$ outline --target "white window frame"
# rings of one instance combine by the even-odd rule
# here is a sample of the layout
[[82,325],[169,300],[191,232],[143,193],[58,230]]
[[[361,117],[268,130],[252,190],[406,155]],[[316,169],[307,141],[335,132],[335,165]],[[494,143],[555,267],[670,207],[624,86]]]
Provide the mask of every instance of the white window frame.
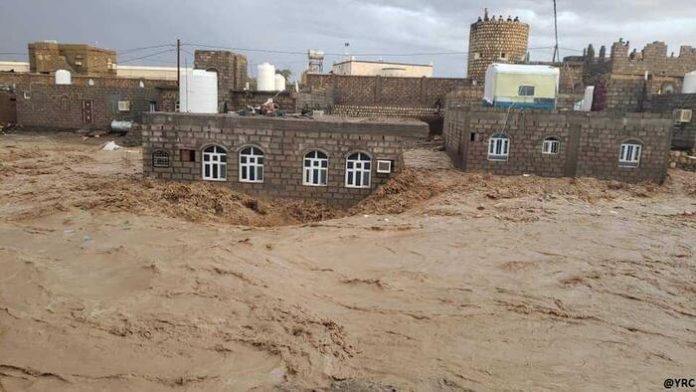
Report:
[[558,155],[560,151],[560,141],[558,138],[552,137],[547,137],[543,142],[542,150],[542,154],[549,155]]
[[124,100],[122,101],[118,101],[118,108],[119,112],[129,112],[130,110],[130,101]]
[[327,154],[319,150],[314,150],[305,154],[303,161],[303,186],[326,187],[328,184],[328,166],[329,162]]
[[168,152],[161,150],[157,150],[152,153],[152,161],[153,167],[158,168],[170,168],[170,155]]
[[507,161],[509,156],[510,139],[504,134],[496,134],[489,138],[488,155],[488,160],[493,161]]
[[[203,180],[208,181],[212,181],[223,182],[227,181],[227,150],[221,146],[217,145],[212,145],[203,149],[202,154],[202,163],[201,167]],[[206,174],[206,167],[208,170],[208,174]]]
[[[389,160],[381,160],[377,160],[376,172],[380,174],[388,174],[392,173],[393,161]],[[387,166],[384,169],[383,166]]]
[[265,159],[265,154],[261,148],[254,146],[247,146],[240,150],[239,155],[239,182],[248,183],[263,183],[265,171],[264,167]]
[[639,167],[642,151],[642,144],[634,141],[631,142],[626,142],[621,144],[619,158],[619,165],[623,167]]
[[345,186],[348,188],[371,188],[372,166],[372,159],[370,155],[364,152],[355,152],[346,159],[346,163]]

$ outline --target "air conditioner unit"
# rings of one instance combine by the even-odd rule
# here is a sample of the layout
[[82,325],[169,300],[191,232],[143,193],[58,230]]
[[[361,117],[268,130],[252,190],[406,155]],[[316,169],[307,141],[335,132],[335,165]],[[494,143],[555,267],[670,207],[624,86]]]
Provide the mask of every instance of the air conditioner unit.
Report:
[[376,172],[379,173],[384,174],[388,174],[392,172],[392,161],[390,160],[378,160],[377,163],[377,167]]
[[677,109],[679,110],[675,110],[675,122],[678,123],[687,123],[691,122],[692,118],[692,110],[690,109]]
[[130,111],[130,101],[119,101],[118,104],[118,110],[121,112],[126,112]]

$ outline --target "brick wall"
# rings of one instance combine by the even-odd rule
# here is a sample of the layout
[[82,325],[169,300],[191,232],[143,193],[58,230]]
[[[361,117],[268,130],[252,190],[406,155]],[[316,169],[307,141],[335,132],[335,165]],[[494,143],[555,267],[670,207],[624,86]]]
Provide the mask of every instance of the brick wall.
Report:
[[678,55],[672,56],[668,54],[668,46],[663,42],[656,41],[645,46],[641,52],[636,52],[629,54],[630,47],[628,42],[619,41],[612,44],[611,63],[612,63],[611,72],[615,74],[643,76],[646,71],[654,75],[681,78],[687,73],[696,70],[696,49],[689,46],[682,46]]
[[213,70],[218,73],[218,89],[219,101],[222,102],[226,100],[230,91],[234,90],[239,91],[243,90],[248,79],[248,65],[247,58],[242,55],[227,51],[218,51],[196,50],[195,55],[194,66],[196,69]]
[[[625,116],[602,113],[543,112],[521,111],[487,110],[467,108],[448,110],[445,120],[444,132],[447,152],[458,167],[466,170],[485,171],[506,175],[534,174],[542,176],[593,177],[631,182],[648,180],[659,182],[664,181],[668,164],[671,136],[671,120],[659,115],[635,114]],[[634,168],[619,167],[620,145],[627,140],[639,140],[643,147],[639,166]],[[488,141],[491,136],[502,131],[511,140],[508,161],[492,161],[488,159]],[[550,136],[560,140],[560,151],[556,155],[542,154],[543,141]]]
[[418,78],[367,76],[355,76],[323,74],[304,74],[304,86],[311,91],[316,90],[325,91],[332,96],[335,104],[362,106],[394,106],[434,108],[438,101],[444,105],[446,95],[455,90],[469,89],[477,91],[482,87],[473,85],[470,79],[446,78]]
[[650,112],[663,113],[667,115],[673,114],[676,109],[690,109],[695,114],[690,123],[675,123],[672,129],[673,134],[672,147],[678,150],[692,150],[696,148],[696,94],[669,94],[667,95],[655,95],[649,96],[645,103],[645,110]]
[[[220,145],[226,149],[228,157],[227,180],[225,184],[235,189],[249,193],[264,196],[322,200],[329,203],[346,206],[352,205],[386,182],[392,175],[375,173],[376,159],[394,160],[394,173],[403,169],[402,146],[402,137],[427,137],[427,127],[424,123],[412,122],[381,122],[347,121],[332,119],[314,120],[216,115],[168,114],[146,114],[143,126],[144,166],[145,175],[158,178],[185,181],[198,181],[202,179],[201,169],[202,149],[212,144]],[[264,182],[260,184],[243,183],[238,181],[238,153],[242,148],[250,145],[257,146],[264,150],[265,160],[264,166],[265,174]],[[345,171],[346,157],[357,150],[366,152],[372,156],[372,183],[369,189],[345,188]],[[303,158],[306,153],[317,148],[329,156],[328,187],[314,187],[302,185]],[[170,153],[171,168],[153,168],[151,156],[153,152],[161,150]],[[181,162],[180,149],[195,150],[195,162]]]
[[[72,85],[77,86],[89,86],[90,80],[94,83],[93,87],[124,88],[138,88],[142,82],[145,88],[164,87],[162,86],[172,87],[176,87],[176,81],[168,81],[158,80],[122,78],[114,76],[103,76],[72,75]],[[0,72],[0,86],[15,86],[19,89],[25,89],[37,85],[55,85],[55,76],[42,74],[26,73]]]
[[273,99],[274,102],[280,106],[280,110],[288,112],[296,112],[296,106],[297,94],[291,91],[277,92],[243,91],[230,91],[227,101],[227,107],[228,111],[237,111],[242,109],[246,109],[247,106],[257,107],[263,104],[269,99]]
[[529,32],[529,25],[512,19],[508,20],[502,17],[489,19],[487,14],[484,19],[480,19],[470,27],[470,38],[468,60],[468,77],[483,84],[488,66],[494,63],[522,63],[527,55]]
[[[155,88],[126,88],[66,85],[34,85],[26,89],[17,89],[17,121],[20,125],[31,128],[54,130],[60,129],[71,130],[84,128],[89,129],[108,129],[112,120],[130,120],[139,121],[141,113],[149,110],[149,103],[153,101],[157,102],[159,98],[159,90]],[[118,111],[118,101],[130,101],[130,110],[126,112]],[[84,116],[90,111],[83,108],[85,100],[91,102],[91,121]]]
[[62,44],[47,42],[36,42],[28,45],[28,49],[30,64],[30,70],[34,73],[53,73],[60,69],[67,70],[74,74],[99,75],[116,75],[116,69],[112,66],[117,63],[117,56],[115,51],[92,47],[87,45],[79,44]]

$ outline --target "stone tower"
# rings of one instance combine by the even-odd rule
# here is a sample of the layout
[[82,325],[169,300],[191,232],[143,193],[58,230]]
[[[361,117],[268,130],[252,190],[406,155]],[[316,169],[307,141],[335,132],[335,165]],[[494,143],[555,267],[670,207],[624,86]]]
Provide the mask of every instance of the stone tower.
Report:
[[479,17],[478,21],[471,25],[468,59],[468,78],[483,84],[488,66],[494,63],[520,63],[524,61],[528,51],[529,28],[528,24],[520,22],[518,17],[489,17],[487,9],[483,18]]

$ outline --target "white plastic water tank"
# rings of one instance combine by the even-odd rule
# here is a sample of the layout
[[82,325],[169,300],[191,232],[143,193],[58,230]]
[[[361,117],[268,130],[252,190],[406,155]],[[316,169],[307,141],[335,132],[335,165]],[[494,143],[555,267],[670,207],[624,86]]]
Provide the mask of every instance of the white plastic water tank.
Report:
[[682,92],[684,94],[696,94],[696,71],[692,71],[694,72],[687,73],[684,77]]
[[278,91],[285,91],[286,89],[286,80],[284,76],[280,74],[275,74],[275,90]]
[[179,92],[180,112],[197,113],[218,113],[218,96],[217,73],[200,70],[188,69],[181,72],[181,76]]
[[71,74],[69,71],[60,69],[62,70],[57,70],[55,74],[55,84],[58,85],[71,85]]
[[275,91],[275,67],[268,63],[264,63],[257,66],[257,90],[260,91],[267,91],[265,92]]

